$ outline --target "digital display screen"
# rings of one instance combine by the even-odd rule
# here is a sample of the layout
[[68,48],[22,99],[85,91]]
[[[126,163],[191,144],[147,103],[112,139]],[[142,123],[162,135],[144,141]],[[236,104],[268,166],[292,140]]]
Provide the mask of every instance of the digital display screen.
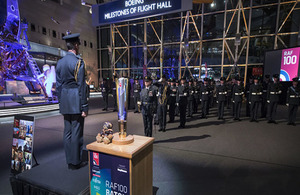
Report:
[[93,13],[93,25],[96,26],[132,20],[142,19],[141,18],[157,16],[166,14],[175,13],[183,11],[187,11],[192,9],[192,0],[169,0],[165,1],[157,0],[118,0],[98,5],[93,5],[92,9]]

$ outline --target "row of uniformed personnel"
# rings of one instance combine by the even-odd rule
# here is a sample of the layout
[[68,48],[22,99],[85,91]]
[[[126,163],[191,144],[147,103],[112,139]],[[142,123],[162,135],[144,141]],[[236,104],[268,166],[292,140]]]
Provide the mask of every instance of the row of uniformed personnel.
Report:
[[[197,112],[198,105],[201,104],[202,113],[201,117],[206,119],[208,114],[211,103],[215,94],[218,107],[218,119],[223,120],[225,104],[232,101],[234,120],[240,120],[240,115],[243,98],[245,95],[247,102],[247,108],[249,105],[249,114],[251,118],[250,122],[257,122],[258,112],[261,103],[266,102],[266,104],[268,123],[272,123],[276,124],[278,123],[274,120],[279,99],[282,92],[282,87],[279,81],[279,75],[275,74],[273,77],[274,82],[271,82],[260,84],[258,76],[250,79],[254,81],[246,85],[246,90],[242,83],[242,78],[236,78],[236,84],[225,85],[225,77],[220,78],[220,85],[216,86],[211,85],[208,78],[204,78],[202,85],[194,81],[190,81],[186,85],[186,79],[182,78],[178,84],[171,78],[167,83],[165,76],[161,78],[160,82],[152,84],[152,80],[148,76],[144,78],[145,82],[145,88],[141,90],[140,97],[140,101],[137,100],[137,104],[141,106],[143,117],[146,136],[152,136],[152,129],[153,115],[157,113],[159,125],[159,131],[166,131],[166,121],[167,109],[169,106],[169,112],[170,122],[173,122],[176,114],[176,106],[179,110],[180,116],[180,123],[179,128],[184,128],[186,121],[186,113],[189,116]],[[289,108],[289,118],[288,125],[295,125],[296,115],[299,103],[300,103],[299,98],[298,78],[294,78],[292,86],[288,88],[286,101]],[[265,109],[264,105],[261,105],[263,111]]]

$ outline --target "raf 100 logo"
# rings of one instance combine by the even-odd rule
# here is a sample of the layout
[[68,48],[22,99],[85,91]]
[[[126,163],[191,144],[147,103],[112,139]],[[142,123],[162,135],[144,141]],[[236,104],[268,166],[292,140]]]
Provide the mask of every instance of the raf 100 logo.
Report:
[[284,65],[296,64],[297,60],[297,55],[292,55],[293,53],[292,49],[291,51],[285,51],[284,53],[284,57],[283,62],[284,60]]

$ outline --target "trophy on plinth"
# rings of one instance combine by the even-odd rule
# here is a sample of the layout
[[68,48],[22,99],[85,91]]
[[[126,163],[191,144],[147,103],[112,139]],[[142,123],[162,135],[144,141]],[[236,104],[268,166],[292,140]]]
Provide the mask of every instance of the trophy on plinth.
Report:
[[129,80],[126,78],[118,78],[120,79],[116,79],[117,96],[118,112],[118,119],[119,133],[115,133],[112,142],[115,144],[123,145],[133,143],[134,139],[132,135],[127,135],[127,111],[129,98],[128,97],[129,94],[128,91]]

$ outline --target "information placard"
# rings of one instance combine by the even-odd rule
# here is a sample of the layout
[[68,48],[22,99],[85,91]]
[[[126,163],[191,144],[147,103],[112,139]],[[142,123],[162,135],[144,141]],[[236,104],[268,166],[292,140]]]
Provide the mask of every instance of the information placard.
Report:
[[100,195],[98,194],[111,195],[115,194],[130,195],[130,180],[129,159],[119,157],[97,152],[90,151],[90,191],[91,195]]
[[21,115],[16,115],[14,119],[13,132],[12,156],[11,165],[11,171],[14,173],[20,173],[26,170],[27,170],[31,169],[32,165],[33,140],[34,134],[34,117]]
[[98,5],[93,5],[92,9],[93,15],[92,14],[93,20],[93,25],[96,26],[132,20],[135,20],[143,18],[156,16],[173,13],[176,13],[184,11],[192,10],[192,0],[163,0],[165,1],[159,0],[118,0]]

